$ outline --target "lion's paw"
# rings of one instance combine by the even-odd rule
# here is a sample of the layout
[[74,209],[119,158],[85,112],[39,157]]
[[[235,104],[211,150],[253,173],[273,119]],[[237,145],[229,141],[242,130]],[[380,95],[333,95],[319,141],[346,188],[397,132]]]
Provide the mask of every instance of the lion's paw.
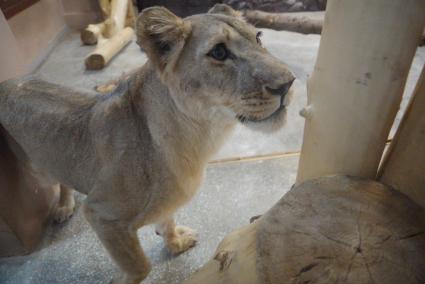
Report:
[[120,275],[113,278],[110,282],[110,284],[138,284],[146,277],[150,270],[150,267],[147,273],[141,274],[143,275],[133,276],[126,274],[120,274]]
[[53,213],[53,220],[58,223],[60,223],[64,222],[70,218],[73,215],[74,211],[74,204],[69,204],[71,205],[63,206],[56,207]]
[[167,244],[170,250],[173,254],[178,254],[183,252],[191,248],[196,245],[198,235],[196,231],[188,227],[182,226],[176,226],[175,229],[175,233],[173,237],[171,237],[167,240]]

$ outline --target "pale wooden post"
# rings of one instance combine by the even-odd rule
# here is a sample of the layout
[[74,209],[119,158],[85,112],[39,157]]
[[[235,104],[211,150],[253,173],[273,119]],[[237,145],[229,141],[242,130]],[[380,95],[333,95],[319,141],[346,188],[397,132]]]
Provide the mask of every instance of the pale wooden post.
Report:
[[316,65],[308,85],[308,105],[302,114],[307,118],[304,131],[304,136],[297,179],[297,183],[312,178],[332,174],[345,174],[362,177],[375,178],[377,170],[388,135],[399,106],[408,72],[425,23],[425,0],[400,0],[396,1],[380,0],[341,0],[339,1],[329,1]]
[[401,123],[384,159],[377,178],[382,182],[391,186],[402,192],[419,204],[425,207],[425,66],[421,74],[410,102],[404,115]]

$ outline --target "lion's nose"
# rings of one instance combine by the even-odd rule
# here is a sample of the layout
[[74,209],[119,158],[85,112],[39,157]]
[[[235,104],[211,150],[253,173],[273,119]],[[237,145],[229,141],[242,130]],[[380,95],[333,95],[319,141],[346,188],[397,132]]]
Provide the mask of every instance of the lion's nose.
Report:
[[266,91],[272,95],[283,96],[286,94],[292,85],[295,79],[296,78],[291,78],[290,81],[287,82],[283,84],[281,84],[277,86],[271,87],[273,86],[265,86]]

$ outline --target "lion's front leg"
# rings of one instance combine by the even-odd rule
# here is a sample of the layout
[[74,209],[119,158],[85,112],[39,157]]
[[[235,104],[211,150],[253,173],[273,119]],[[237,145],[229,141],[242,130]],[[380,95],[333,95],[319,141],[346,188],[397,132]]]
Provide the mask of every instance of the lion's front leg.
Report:
[[171,216],[164,221],[157,224],[155,228],[157,234],[163,237],[168,247],[173,254],[178,254],[183,252],[189,249],[195,245],[197,241],[197,233],[192,229],[188,227],[184,226],[176,226],[174,219]]
[[53,218],[56,222],[61,223],[65,221],[71,217],[74,211],[75,205],[74,194],[74,190],[65,186],[61,184],[60,187],[60,195],[59,202],[53,213]]
[[121,271],[120,275],[114,278],[111,283],[114,284],[138,284],[148,275],[151,269],[151,265],[144,253],[137,236],[137,228],[131,226],[131,222],[132,221],[112,218],[104,218],[102,213],[90,206],[90,202],[87,202],[84,206],[84,212],[87,219],[96,233],[98,237],[115,262],[119,267]]

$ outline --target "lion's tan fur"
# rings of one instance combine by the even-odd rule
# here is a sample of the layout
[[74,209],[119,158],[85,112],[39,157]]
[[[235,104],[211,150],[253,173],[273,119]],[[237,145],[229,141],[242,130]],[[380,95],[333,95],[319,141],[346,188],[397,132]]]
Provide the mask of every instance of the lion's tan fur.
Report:
[[[216,152],[238,120],[254,128],[265,131],[275,130],[283,125],[289,94],[285,94],[294,78],[286,66],[273,57],[257,42],[255,29],[239,18],[236,12],[225,6],[216,6],[210,13],[181,19],[164,8],[155,7],[144,10],[137,22],[138,42],[147,53],[149,61],[113,92],[105,96],[84,94],[30,77],[0,83],[0,124],[4,128],[8,141],[22,165],[30,167],[46,183],[60,182],[66,194],[71,187],[87,195],[84,205],[85,216],[121,271],[121,275],[114,278],[114,283],[138,283],[150,272],[150,265],[138,241],[136,231],[141,226],[156,222],[158,231],[175,254],[184,251],[196,243],[196,234],[192,229],[175,225],[172,214],[194,195],[201,182],[208,159]],[[225,44],[233,56],[224,62],[213,59],[208,53],[218,43]],[[62,206],[68,208],[72,202],[64,200]]]

